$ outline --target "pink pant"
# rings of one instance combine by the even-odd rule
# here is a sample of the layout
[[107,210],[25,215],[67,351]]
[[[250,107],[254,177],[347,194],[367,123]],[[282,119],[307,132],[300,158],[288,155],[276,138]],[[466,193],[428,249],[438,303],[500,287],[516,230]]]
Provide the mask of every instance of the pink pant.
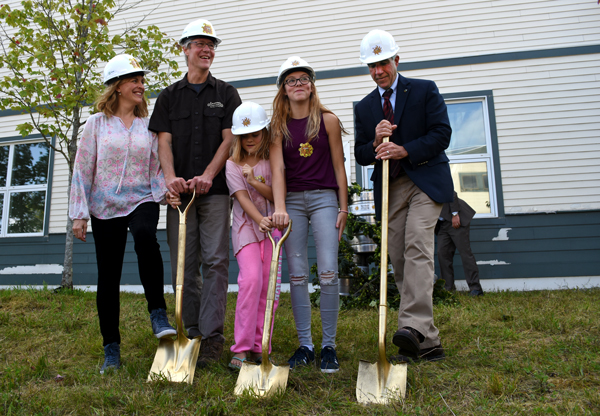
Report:
[[[243,247],[236,256],[239,267],[238,283],[239,289],[236,308],[234,332],[235,343],[230,349],[235,353],[250,351],[254,353],[262,353],[262,339],[271,260],[273,247],[270,240],[267,238],[259,243],[252,243]],[[281,264],[282,258],[280,253],[279,259],[273,316],[278,305],[281,281]],[[276,230],[271,233],[276,243],[282,235]],[[269,354],[272,348],[269,344]],[[272,323],[271,336],[273,328]]]

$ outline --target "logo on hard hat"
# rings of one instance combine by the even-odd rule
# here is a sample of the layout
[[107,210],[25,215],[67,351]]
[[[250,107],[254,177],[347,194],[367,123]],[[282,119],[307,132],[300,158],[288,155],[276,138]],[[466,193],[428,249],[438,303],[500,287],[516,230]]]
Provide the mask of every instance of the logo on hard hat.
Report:
[[375,55],[379,55],[382,51],[382,47],[378,45],[377,45],[373,48],[373,52]]
[[295,60],[290,64],[293,66],[297,66],[301,64],[296,60]]
[[207,34],[213,34],[213,30],[211,26],[205,23],[202,28],[203,32]]
[[130,58],[129,63],[130,61],[131,66],[135,68],[139,68],[141,69],[140,65],[138,63],[134,58]]
[[242,120],[242,122],[243,126],[247,127],[251,124],[251,120],[247,117]]

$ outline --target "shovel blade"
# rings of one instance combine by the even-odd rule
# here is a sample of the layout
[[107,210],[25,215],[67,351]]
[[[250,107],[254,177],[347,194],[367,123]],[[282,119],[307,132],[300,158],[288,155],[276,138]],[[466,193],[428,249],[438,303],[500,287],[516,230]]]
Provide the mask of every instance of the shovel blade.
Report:
[[157,379],[163,377],[172,382],[186,382],[192,385],[200,344],[200,337],[190,340],[180,333],[176,339],[162,338],[159,343],[155,358],[148,377],[148,381],[152,381]]
[[235,395],[242,395],[245,391],[249,391],[257,396],[268,396],[280,390],[285,390],[289,374],[289,364],[282,366],[276,366],[268,362],[268,365],[259,365],[243,362],[234,391]]
[[406,363],[393,365],[387,361],[374,363],[374,364],[361,360],[359,364],[356,393],[357,401],[362,404],[367,404],[371,403],[380,404],[387,404],[391,401],[395,401],[403,398],[405,394],[407,374],[407,367]]

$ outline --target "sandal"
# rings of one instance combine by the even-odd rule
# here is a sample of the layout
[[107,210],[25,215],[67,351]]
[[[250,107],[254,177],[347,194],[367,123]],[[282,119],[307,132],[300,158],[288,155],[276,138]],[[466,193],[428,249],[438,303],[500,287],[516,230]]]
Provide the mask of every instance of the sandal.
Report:
[[231,361],[235,360],[239,361],[239,365],[237,365],[231,362],[227,366],[237,371],[241,370],[241,369],[243,362],[247,361],[248,360],[246,357],[242,358],[240,358],[233,356],[235,357],[232,357]]

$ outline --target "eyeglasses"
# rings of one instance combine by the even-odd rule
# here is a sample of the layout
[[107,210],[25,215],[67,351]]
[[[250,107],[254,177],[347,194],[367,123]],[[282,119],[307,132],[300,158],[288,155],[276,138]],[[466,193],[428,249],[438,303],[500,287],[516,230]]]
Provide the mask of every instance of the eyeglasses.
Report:
[[302,77],[297,79],[293,78],[288,78],[290,79],[285,80],[285,84],[290,87],[295,87],[297,84],[298,86],[298,81],[299,81],[301,85],[305,85],[309,83],[310,82],[310,78],[308,76],[304,76]]
[[213,42],[209,43],[201,41],[192,41],[189,43],[193,44],[200,49],[204,49],[207,46],[210,50],[214,50],[218,48],[217,47]]

